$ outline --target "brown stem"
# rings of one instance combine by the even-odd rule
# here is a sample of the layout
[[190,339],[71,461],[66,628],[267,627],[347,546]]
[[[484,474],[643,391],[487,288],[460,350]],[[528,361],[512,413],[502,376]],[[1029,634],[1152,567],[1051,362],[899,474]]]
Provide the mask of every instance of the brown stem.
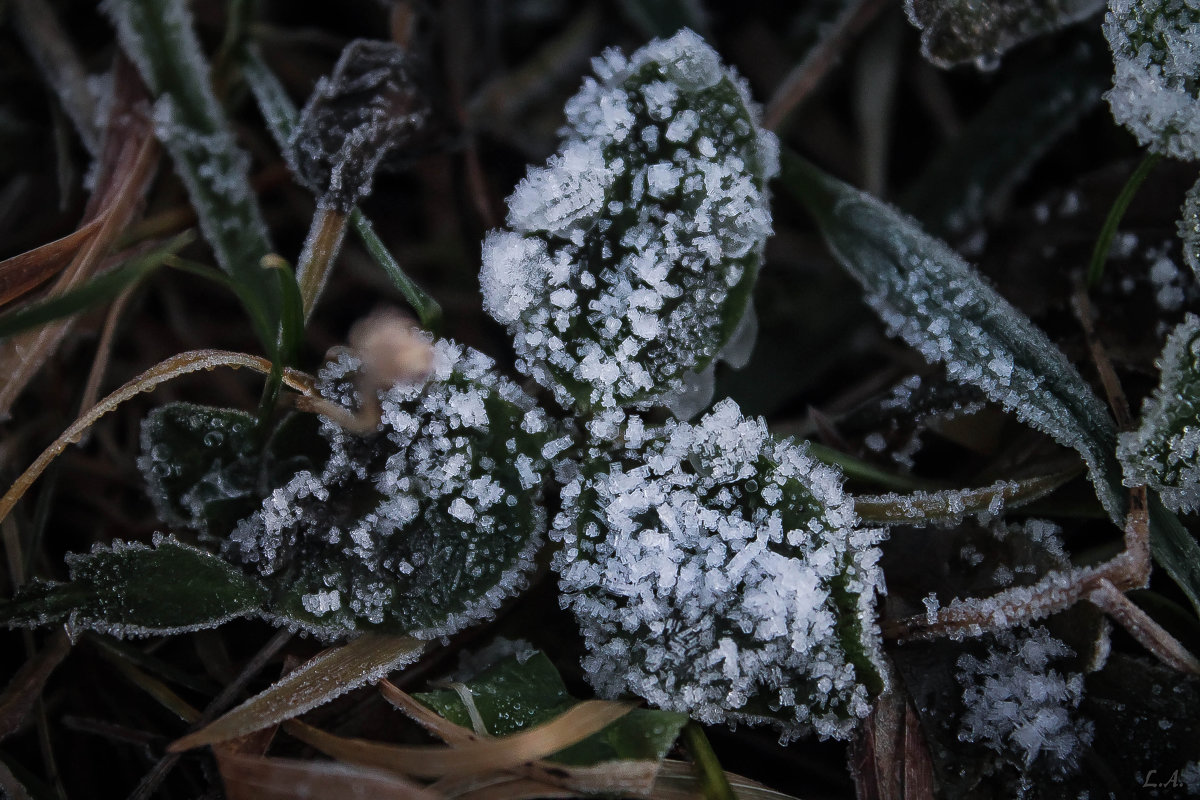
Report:
[[1182,672],[1200,674],[1200,661],[1166,630],[1130,600],[1108,580],[1097,580],[1087,599],[1119,624],[1152,654],[1168,666]]
[[344,236],[347,218],[346,214],[331,208],[317,208],[297,268],[297,279],[302,297],[305,320],[309,318],[324,286],[341,247]]

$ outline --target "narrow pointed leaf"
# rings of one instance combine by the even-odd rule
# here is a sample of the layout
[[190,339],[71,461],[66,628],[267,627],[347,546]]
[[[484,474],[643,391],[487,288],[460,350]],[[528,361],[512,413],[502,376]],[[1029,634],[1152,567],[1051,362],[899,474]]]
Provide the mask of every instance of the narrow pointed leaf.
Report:
[[1044,497],[1078,474],[1077,469],[1068,471],[1018,480],[999,481],[991,485],[979,488],[938,490],[855,497],[855,510],[864,524],[887,525],[956,525],[969,515],[985,514],[992,518],[997,517],[1007,508],[1014,508]]

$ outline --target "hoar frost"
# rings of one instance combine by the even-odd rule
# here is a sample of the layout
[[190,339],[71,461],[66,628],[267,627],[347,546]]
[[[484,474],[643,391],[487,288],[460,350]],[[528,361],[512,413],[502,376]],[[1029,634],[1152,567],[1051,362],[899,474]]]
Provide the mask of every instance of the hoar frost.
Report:
[[1156,152],[1184,160],[1200,160],[1200,0],[1111,0],[1103,29],[1114,56],[1115,69],[1113,89],[1106,95],[1116,120],[1130,130],[1142,145]]
[[744,84],[695,33],[686,30],[665,41],[656,40],[627,58],[612,49],[594,63],[596,74],[566,106],[565,143],[544,167],[531,169],[509,198],[508,230],[490,232],[484,244],[481,280],[485,309],[513,333],[519,368],[553,391],[563,405],[591,409],[649,402],[662,394],[682,390],[684,373],[703,371],[733,336],[745,311],[771,225],[765,182],[777,172],[778,146],[773,135],[758,126],[759,113]]
[[772,722],[789,739],[811,729],[824,737],[846,737],[869,710],[871,693],[881,688],[882,677],[873,607],[882,578],[876,565],[879,530],[859,529],[851,501],[842,493],[840,473],[813,460],[793,441],[774,442],[762,421],[745,419],[734,402],[725,400],[694,425],[675,421],[635,437],[621,458],[586,462],[579,478],[564,488],[564,507],[550,535],[563,543],[555,558],[564,602],[577,615],[588,649],[584,670],[601,696],[634,692],[656,706],[687,713],[704,722]]
[[[283,622],[323,634],[370,628],[392,629],[419,636],[445,636],[491,614],[501,601],[523,588],[545,528],[545,513],[540,504],[541,478],[548,469],[544,451],[557,441],[544,414],[516,386],[492,373],[492,362],[481,354],[444,341],[434,342],[432,372],[426,381],[401,382],[377,394],[382,419],[376,433],[360,437],[323,418],[322,431],[333,453],[319,473],[303,470],[265,499],[260,511],[240,523],[225,546],[225,556],[258,572],[286,592],[274,609]],[[352,409],[364,406],[359,359],[345,351],[322,371],[319,390],[327,398]]]
[[1190,313],[1169,336],[1159,361],[1161,381],[1154,393],[1144,404],[1141,425],[1136,431],[1120,434],[1118,455],[1125,469],[1125,483],[1130,486],[1149,485],[1159,492],[1165,505],[1175,511],[1191,512],[1200,509],[1200,366],[1200,317]]
[[1021,767],[1028,769],[1040,758],[1053,770],[1066,775],[1076,769],[1081,747],[1091,744],[1095,725],[1089,720],[1079,719],[1076,711],[1083,697],[1083,675],[1076,673],[1062,673],[1051,668],[1051,664],[1074,655],[1070,648],[1050,635],[1044,627],[1000,632],[994,638],[994,648],[984,659],[967,654],[959,658],[957,678],[963,689],[962,697],[966,710],[961,720],[959,739],[983,744],[1000,754],[1010,754]]

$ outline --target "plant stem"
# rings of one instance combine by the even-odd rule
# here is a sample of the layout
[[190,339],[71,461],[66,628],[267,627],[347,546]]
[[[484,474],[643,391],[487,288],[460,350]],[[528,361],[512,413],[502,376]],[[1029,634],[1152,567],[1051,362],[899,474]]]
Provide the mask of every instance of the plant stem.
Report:
[[379,237],[369,219],[356,207],[351,212],[349,218],[365,247],[371,255],[387,273],[393,283],[417,313],[423,327],[436,333],[442,321],[442,310],[439,304],[407,275]]
[[685,745],[692,756],[696,767],[700,774],[702,794],[706,800],[737,800],[733,790],[702,728],[697,722],[689,720],[682,731]]
[[333,263],[340,251],[344,236],[347,218],[346,214],[331,208],[319,208],[313,219],[297,268],[297,281],[300,287],[305,320],[309,318],[329,275]]
[[1145,156],[1129,178],[1111,207],[1092,254],[1087,281],[1089,287],[1095,287],[1101,279],[1116,230],[1133,198],[1147,177],[1161,159],[1161,154],[1150,152]]

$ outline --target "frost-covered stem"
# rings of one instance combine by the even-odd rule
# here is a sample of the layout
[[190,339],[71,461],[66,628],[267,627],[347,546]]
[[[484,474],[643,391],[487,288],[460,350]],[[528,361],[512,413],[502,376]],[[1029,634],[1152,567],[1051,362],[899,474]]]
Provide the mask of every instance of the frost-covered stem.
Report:
[[[1031,586],[1014,587],[988,597],[957,600],[934,613],[880,622],[883,636],[894,639],[974,636],[992,631],[1014,627],[1063,611],[1081,600],[1090,600],[1095,589],[1105,582],[1119,592],[1146,586],[1150,574],[1149,523],[1145,487],[1139,487],[1130,492],[1130,508],[1125,527],[1125,550],[1108,561],[1096,566],[1062,571],[1053,571]],[[1117,622],[1125,624],[1119,616]]]
[[889,4],[884,0],[860,0],[842,12],[834,24],[832,30],[822,39],[788,75],[774,93],[765,110],[763,126],[769,130],[776,130],[789,113],[806,99],[838,60],[843,50],[852,38],[860,33]]
[[298,395],[293,398],[293,405],[297,410],[321,415],[329,419],[347,431],[357,435],[363,435],[373,432],[378,428],[381,418],[381,411],[375,392],[365,393],[366,399],[375,398],[375,402],[367,404],[356,413],[334,402],[317,395]]
[[702,795],[707,800],[736,800],[736,796],[701,726],[696,721],[688,721],[683,730],[683,737],[685,745],[692,756],[696,767],[700,774]]
[[332,208],[317,207],[297,268],[297,279],[301,292],[305,321],[309,318],[323,288],[343,242],[347,218],[346,214]]
[[1181,672],[1200,674],[1200,661],[1167,631],[1107,580],[1102,579],[1097,582],[1087,599],[1119,624],[1152,654],[1165,664]]
[[1132,426],[1132,418],[1128,402],[1106,351],[1103,347],[1096,332],[1092,316],[1092,309],[1085,285],[1080,281],[1073,292],[1072,305],[1087,341],[1093,362],[1098,373],[1119,430],[1129,430]]
[[[234,368],[246,367],[265,375],[270,373],[273,365],[267,359],[243,353],[217,350],[196,350],[182,353],[160,362],[125,384],[78,417],[18,478],[0,500],[0,522],[5,519],[19,500],[46,469],[69,445],[78,441],[87,430],[101,418],[140,393],[152,391],[159,385],[182,375],[223,366]],[[286,385],[304,394],[315,394],[315,380],[307,374],[290,369],[284,369],[283,380]]]
[[1092,254],[1088,274],[1088,284],[1090,288],[1097,285],[1102,276],[1116,230],[1132,200],[1147,177],[1161,159],[1161,154],[1149,151],[1129,178],[1111,207]]

